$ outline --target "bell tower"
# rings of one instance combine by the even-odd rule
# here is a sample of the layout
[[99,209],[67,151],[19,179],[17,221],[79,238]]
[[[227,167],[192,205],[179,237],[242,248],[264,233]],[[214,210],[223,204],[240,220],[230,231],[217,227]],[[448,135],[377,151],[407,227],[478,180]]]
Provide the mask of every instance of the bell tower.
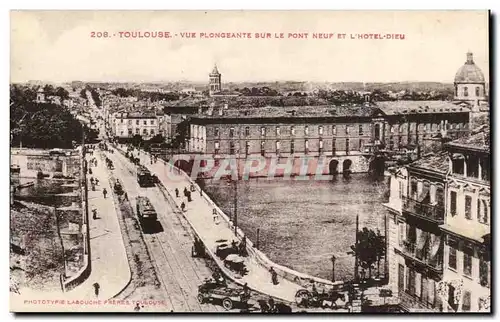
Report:
[[213,94],[221,91],[221,75],[218,70],[217,65],[214,65],[214,67],[212,71],[209,75],[209,93],[211,97]]

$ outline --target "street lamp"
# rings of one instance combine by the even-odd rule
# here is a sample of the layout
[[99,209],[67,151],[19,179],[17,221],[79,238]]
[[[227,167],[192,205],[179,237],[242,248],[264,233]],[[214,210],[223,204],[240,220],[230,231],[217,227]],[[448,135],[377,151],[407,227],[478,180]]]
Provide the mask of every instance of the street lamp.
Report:
[[336,259],[335,255],[332,255],[331,259],[332,263],[332,282],[335,282],[335,263]]

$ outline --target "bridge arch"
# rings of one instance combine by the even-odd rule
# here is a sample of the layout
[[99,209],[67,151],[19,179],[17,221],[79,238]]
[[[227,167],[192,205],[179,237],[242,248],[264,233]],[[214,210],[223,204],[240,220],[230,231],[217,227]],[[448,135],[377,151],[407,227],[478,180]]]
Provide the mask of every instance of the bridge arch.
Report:
[[343,170],[342,168],[343,173],[348,173],[352,172],[351,165],[352,167],[352,160],[348,159],[347,159],[343,161]]
[[332,175],[338,174],[338,171],[339,161],[335,159],[332,159],[329,164],[329,174]]

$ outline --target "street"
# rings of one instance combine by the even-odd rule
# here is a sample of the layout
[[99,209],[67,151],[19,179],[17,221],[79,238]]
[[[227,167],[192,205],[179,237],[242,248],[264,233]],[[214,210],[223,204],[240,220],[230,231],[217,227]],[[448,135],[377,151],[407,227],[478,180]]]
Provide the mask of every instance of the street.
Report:
[[200,304],[197,300],[197,287],[206,278],[210,277],[212,273],[206,266],[203,260],[191,257],[192,238],[188,229],[187,224],[182,222],[180,216],[169,203],[158,187],[144,188],[140,187],[137,182],[135,166],[119,153],[106,154],[114,162],[115,169],[113,173],[121,182],[135,212],[136,199],[139,195],[148,197],[158,214],[158,227],[153,227],[155,231],[144,231],[144,227],[141,228],[155,268],[157,272],[169,305],[167,309],[176,312],[190,312],[194,311],[213,312],[223,311],[222,307],[210,304]]

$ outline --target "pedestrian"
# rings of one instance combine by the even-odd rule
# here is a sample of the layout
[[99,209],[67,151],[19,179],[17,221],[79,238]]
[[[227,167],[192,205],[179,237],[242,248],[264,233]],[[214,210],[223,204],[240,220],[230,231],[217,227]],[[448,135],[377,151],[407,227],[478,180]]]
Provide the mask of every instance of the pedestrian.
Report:
[[184,213],[185,209],[185,204],[183,201],[181,204],[181,209]]
[[90,182],[93,186],[94,182],[94,178],[92,176],[90,179]]
[[213,217],[213,219],[216,225],[220,224],[219,223],[219,217],[216,209],[214,208],[212,213]]
[[99,282],[98,284],[97,282],[93,284],[95,295],[97,298],[99,295],[100,287]]
[[99,184],[99,181],[96,177],[95,182],[95,183],[98,187]]
[[177,187],[175,190],[176,197],[179,197],[179,191]]
[[97,218],[97,210],[98,209],[94,208],[92,210],[92,216],[95,221]]
[[92,175],[92,170],[89,166],[88,171],[89,175]]
[[124,194],[124,200],[128,200],[128,196],[126,192]]
[[137,302],[135,307],[134,310],[135,311],[137,312],[140,311],[141,307],[140,308],[139,302]]
[[278,283],[277,274],[273,267],[271,267],[269,271],[270,271],[271,277],[271,278],[273,285],[277,285]]
[[191,202],[192,200],[191,195],[191,191],[189,191],[188,190],[187,195],[188,202]]
[[274,300],[271,296],[268,301],[269,311],[267,312],[271,313],[275,313],[275,305]]
[[188,189],[185,187],[183,192],[185,197],[187,197]]
[[103,194],[104,198],[106,198],[107,192],[106,188],[103,189]]

